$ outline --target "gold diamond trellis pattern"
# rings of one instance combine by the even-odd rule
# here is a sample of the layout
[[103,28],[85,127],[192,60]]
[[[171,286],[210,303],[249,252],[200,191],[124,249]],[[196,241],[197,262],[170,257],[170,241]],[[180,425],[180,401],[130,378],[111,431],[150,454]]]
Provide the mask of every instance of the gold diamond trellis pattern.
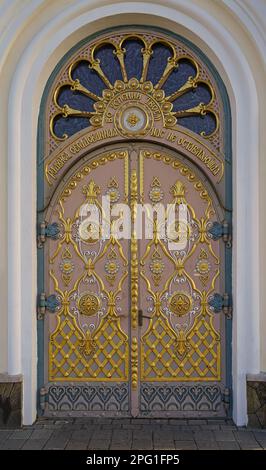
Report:
[[50,380],[57,380],[87,378],[92,378],[96,381],[105,379],[119,381],[128,379],[128,372],[127,368],[128,358],[128,341],[126,336],[117,326],[118,319],[109,318],[103,319],[102,324],[98,331],[92,339],[98,347],[87,357],[83,355],[80,349],[80,344],[83,338],[82,334],[74,323],[73,318],[62,316],[60,324],[57,330],[51,337],[50,346],[51,363],[50,370]]
[[162,314],[159,316],[155,316],[152,321],[152,326],[143,340],[142,347],[142,372],[141,376],[142,380],[151,381],[165,380],[169,381],[184,380],[219,380],[219,366],[220,348],[219,335],[214,332],[208,317],[203,320],[200,315],[196,320],[192,331],[188,334],[187,339],[189,346],[187,353],[183,358],[178,357],[176,350],[176,336],[169,326],[166,318]]

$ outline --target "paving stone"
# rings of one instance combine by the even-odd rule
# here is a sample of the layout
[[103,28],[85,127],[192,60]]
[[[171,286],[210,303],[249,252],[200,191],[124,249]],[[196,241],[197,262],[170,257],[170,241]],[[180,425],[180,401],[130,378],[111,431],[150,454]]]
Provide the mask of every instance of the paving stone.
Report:
[[50,439],[61,440],[71,440],[69,439],[73,436],[72,435],[71,427],[67,430],[62,431],[64,430],[59,431],[57,430],[52,433],[50,437]]
[[174,450],[176,449],[174,441],[161,441],[159,442],[154,442],[154,449],[161,450]]
[[176,431],[178,432],[174,432],[174,439],[175,441],[179,440],[183,441],[194,440],[194,433],[191,431]]
[[239,444],[235,441],[217,441],[218,445],[220,450],[240,450],[240,448]]
[[36,439],[40,440],[41,439],[45,439],[47,440],[52,436],[54,431],[51,429],[38,429],[34,430],[31,436],[31,439]]
[[15,430],[9,437],[9,439],[25,439],[23,440],[29,439],[32,433],[32,430],[26,429],[18,429],[20,430]]
[[2,450],[18,450],[22,448],[26,441],[27,440],[19,439],[8,439],[2,442],[1,441],[0,448]]
[[176,434],[177,433],[167,431],[167,432],[164,433],[161,429],[160,431],[154,431],[153,433],[154,439],[160,440],[159,439],[166,441],[173,440],[173,439]]
[[130,450],[132,446],[132,442],[130,439],[129,441],[119,442],[111,443],[110,448],[110,450]]
[[215,431],[219,431],[220,429],[220,425],[209,424],[205,424],[200,426],[201,430],[206,431],[210,430]]
[[133,431],[133,439],[140,440],[151,440],[152,438],[152,431],[144,431],[146,432],[140,431]]
[[117,441],[126,440],[132,439],[132,430],[126,430],[120,431],[120,430],[118,431],[113,433],[112,435],[112,439]]
[[234,433],[236,440],[240,441],[241,442],[251,443],[253,442],[255,443],[256,441],[254,436],[252,432],[250,431],[235,431]]
[[111,418],[106,419],[96,418],[95,418],[92,422],[93,425],[97,425],[104,426],[109,424],[113,424],[117,421]]
[[0,430],[0,442],[1,442],[7,439],[13,432],[14,431],[8,430]]
[[194,433],[194,439],[197,441],[213,441],[215,440],[214,435],[215,434],[211,431],[199,431]]
[[220,427],[221,430],[226,431],[237,431],[237,426],[235,425],[223,425],[223,423]]
[[201,419],[188,419],[187,422],[188,425],[202,425],[207,424],[207,420]]
[[131,424],[138,424],[136,425],[145,424],[143,425],[147,424],[150,424],[150,419],[142,418],[132,418],[131,420]]
[[132,445],[132,449],[135,450],[148,450],[153,449],[153,444],[151,440],[147,440],[141,439],[143,440],[133,440]]
[[109,449],[110,445],[110,441],[98,440],[92,440],[89,442],[88,449],[95,450],[105,450]]
[[246,442],[244,441],[240,441],[239,444],[241,449],[244,450],[263,450],[262,446],[257,442],[256,441],[252,443]]
[[137,430],[141,430],[142,428],[142,426],[140,425],[126,424],[128,425],[123,425],[123,429]]
[[72,440],[70,441],[69,441],[66,447],[66,450],[86,450],[88,445],[88,440],[87,442],[85,441]]
[[153,449],[164,450],[200,449],[205,450],[218,449],[222,450],[247,449],[259,450],[266,447],[266,430],[242,427],[238,428],[230,420],[174,419],[135,419],[131,418],[105,419],[78,418],[67,420],[45,419],[39,420],[32,426],[27,426],[14,430],[0,430],[0,449],[50,449],[103,450],[107,449],[116,450],[149,450]]
[[160,424],[160,425],[164,426],[168,424],[169,424],[169,419],[160,419],[154,418],[156,419],[151,419],[150,422],[151,424],[156,423]]
[[75,429],[71,435],[71,440],[82,441],[87,441],[87,443],[92,436],[93,432],[94,431],[89,431],[86,429]]
[[35,440],[30,439],[26,441],[22,448],[22,450],[39,450],[43,449],[47,441],[43,439],[33,439]]
[[116,424],[114,425],[118,424],[123,425],[132,423],[131,422],[131,418],[121,418],[123,419],[118,419],[113,421],[113,424]]
[[201,450],[219,450],[219,447],[217,442],[215,441],[207,441],[205,440],[201,441],[197,441],[196,439],[196,444],[198,449]]
[[170,419],[169,422],[170,425],[185,425],[187,424],[187,420],[183,419]]
[[199,425],[184,425],[182,426],[181,427],[181,431],[199,431],[201,430],[201,426]]
[[222,419],[207,419],[207,424],[213,424],[224,425],[226,424],[226,420]]
[[230,431],[214,431],[214,435],[216,440],[219,441],[235,441],[235,437],[232,431],[228,430]]
[[262,443],[265,444],[266,444],[266,430],[260,430],[262,431],[257,430],[259,431],[253,431],[253,433],[252,433],[257,441]]
[[67,439],[53,439],[53,438],[48,440],[45,446],[45,449],[58,450],[65,449],[66,446],[69,440]]
[[92,433],[92,438],[95,440],[102,440],[100,439],[106,440],[110,440],[112,435],[112,430],[100,430]]
[[194,440],[192,441],[188,441],[185,440],[181,441],[175,441],[175,448],[178,450],[196,450],[197,448],[196,444]]

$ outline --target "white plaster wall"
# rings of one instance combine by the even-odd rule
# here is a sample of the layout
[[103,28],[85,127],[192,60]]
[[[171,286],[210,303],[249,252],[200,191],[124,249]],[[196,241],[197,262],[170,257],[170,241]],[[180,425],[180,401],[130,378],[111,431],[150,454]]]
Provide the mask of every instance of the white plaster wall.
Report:
[[35,419],[36,407],[36,327],[35,320],[36,286],[35,203],[36,199],[35,173],[37,120],[39,104],[45,84],[54,67],[65,52],[83,37],[107,27],[122,24],[144,24],[160,26],[183,35],[199,46],[216,66],[227,87],[232,107],[233,125],[234,189],[234,318],[233,335],[234,417],[238,424],[246,424],[246,407],[245,374],[266,370],[266,347],[264,339],[266,332],[265,298],[266,294],[263,281],[266,277],[264,232],[266,223],[263,204],[266,194],[265,182],[266,165],[263,153],[265,146],[265,96],[264,92],[265,72],[263,57],[265,49],[265,28],[263,24],[265,2],[261,0],[250,2],[243,0],[163,0],[140,2],[121,2],[114,0],[59,0],[55,2],[46,0],[1,0],[0,5],[0,137],[1,141],[0,180],[0,211],[2,226],[0,233],[0,286],[1,310],[0,349],[1,355],[0,370],[15,374],[22,372],[24,376],[24,424],[30,423]]

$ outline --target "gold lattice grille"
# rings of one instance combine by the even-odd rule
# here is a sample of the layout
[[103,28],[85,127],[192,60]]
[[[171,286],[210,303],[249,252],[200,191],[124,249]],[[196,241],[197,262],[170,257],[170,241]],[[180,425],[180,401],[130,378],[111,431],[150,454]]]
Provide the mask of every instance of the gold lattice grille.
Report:
[[187,380],[219,380],[219,368],[220,348],[219,337],[210,324],[210,318],[206,317],[196,319],[193,329],[187,336],[187,340],[189,344],[189,348],[186,355],[182,358],[178,357],[176,350],[176,335],[169,326],[166,318],[161,314],[152,318],[152,325],[143,339],[141,356],[142,358],[142,372],[141,376],[142,380],[151,381],[157,381],[164,380],[168,381]]
[[83,378],[92,378],[96,381],[105,379],[119,381],[128,379],[128,372],[127,368],[128,358],[128,341],[126,335],[116,326],[119,320],[106,318],[102,321],[102,325],[94,337],[93,340],[97,347],[93,353],[88,357],[84,356],[80,350],[80,346],[83,336],[75,324],[71,316],[61,316],[59,326],[56,332],[51,336],[50,349],[51,360],[50,363],[50,380],[62,380],[70,376],[72,380]]

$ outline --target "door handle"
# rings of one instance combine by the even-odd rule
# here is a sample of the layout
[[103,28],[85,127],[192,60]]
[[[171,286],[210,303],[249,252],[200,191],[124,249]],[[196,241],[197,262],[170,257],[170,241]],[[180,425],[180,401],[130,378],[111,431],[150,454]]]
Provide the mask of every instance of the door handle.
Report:
[[143,318],[149,319],[153,318],[152,317],[144,315],[142,310],[140,308],[138,311],[138,326],[142,327],[143,325]]

